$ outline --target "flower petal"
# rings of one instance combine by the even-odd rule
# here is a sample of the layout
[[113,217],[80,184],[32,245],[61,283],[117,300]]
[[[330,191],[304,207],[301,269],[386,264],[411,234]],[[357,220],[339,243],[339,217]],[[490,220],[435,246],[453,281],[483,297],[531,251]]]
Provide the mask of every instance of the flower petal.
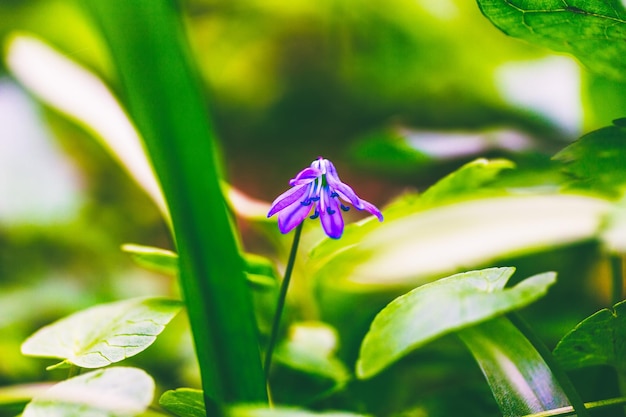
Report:
[[356,208],[360,210],[364,208],[360,201],[363,201],[359,198],[351,187],[341,181],[333,164],[329,160],[327,166],[326,178],[328,185],[336,192],[340,195],[340,197],[346,201],[348,201]]
[[365,200],[360,199],[352,189],[352,188],[345,184],[341,182],[334,187],[333,187],[335,192],[345,201],[350,203],[359,210],[363,210],[364,208],[362,202]]
[[288,190],[276,198],[272,204],[268,213],[267,217],[270,217],[296,202],[299,206],[301,200],[307,192],[309,188],[307,184],[303,184],[294,187]]
[[308,167],[298,173],[295,178],[291,179],[288,183],[292,186],[311,183],[317,178],[318,178],[322,175],[321,171],[313,167]]
[[383,220],[383,216],[381,212],[377,207],[370,203],[364,200],[360,200],[363,205],[363,209],[367,211],[378,218],[378,219],[381,223]]
[[344,222],[337,198],[331,198],[327,190],[325,197],[327,202],[325,210],[320,209],[320,220],[326,234],[333,239],[339,239],[342,235],[344,227]]
[[278,226],[281,233],[285,234],[289,232],[305,220],[314,205],[314,204],[305,205],[297,201],[278,213]]

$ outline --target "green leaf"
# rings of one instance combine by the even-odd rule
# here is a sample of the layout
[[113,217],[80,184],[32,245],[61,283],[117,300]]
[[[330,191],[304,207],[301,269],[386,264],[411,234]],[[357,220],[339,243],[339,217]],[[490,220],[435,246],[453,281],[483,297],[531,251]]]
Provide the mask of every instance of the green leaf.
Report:
[[478,0],[478,4],[485,16],[491,20],[494,25],[507,34],[561,52],[571,53],[592,70],[600,74],[619,80],[626,80],[626,63],[623,58],[626,54],[626,11],[621,0],[572,0],[568,1],[556,0]]
[[319,417],[365,417],[365,415],[339,411],[317,412],[297,408],[283,407],[270,408],[257,406],[249,406],[235,406],[230,408],[228,414],[229,417]]
[[125,244],[121,246],[123,251],[129,253],[134,261],[139,265],[147,269],[174,276],[178,276],[179,269],[178,264],[178,256],[176,253],[169,250],[153,247],[134,244]]
[[481,324],[463,329],[457,333],[469,349],[480,366],[483,373],[502,412],[504,417],[515,417],[567,406],[570,402],[546,362],[529,341],[506,317],[499,317]]
[[503,170],[515,168],[515,164],[509,160],[501,159],[488,160],[481,158],[466,164],[457,170],[443,178],[425,192],[421,197],[421,203],[428,206],[461,199],[470,196],[479,196],[488,192],[493,196],[493,190],[484,187],[494,181]]
[[564,162],[564,171],[573,177],[573,185],[579,188],[606,193],[613,196],[620,195],[626,186],[626,137],[626,127],[617,125],[621,121],[615,120],[616,125],[600,129],[585,135],[555,155],[554,159]]
[[397,298],[387,305],[375,318],[362,343],[356,370],[358,377],[362,379],[372,377],[413,350],[441,336],[475,324],[527,305],[542,297],[556,280],[556,273],[549,272],[531,277],[511,288],[503,288],[516,269],[507,266],[506,268],[492,268],[458,274],[421,286]]
[[88,11],[101,30],[102,37],[106,40],[119,82],[118,86],[132,120],[139,131],[169,208],[179,260],[181,289],[184,296],[199,364],[205,400],[214,399],[207,407],[216,411],[221,403],[252,402],[267,402],[267,389],[257,344],[258,336],[254,320],[252,298],[247,284],[233,220],[222,191],[218,163],[218,146],[197,69],[193,64],[180,6],[173,0],[86,0],[80,2]]
[[430,187],[422,195],[408,194],[401,197],[385,208],[384,212],[386,221],[399,217],[411,212],[420,211],[428,208],[469,199],[492,196],[497,193],[504,194],[506,190],[495,190],[488,186],[495,181],[503,170],[515,168],[515,164],[509,160],[501,159],[488,160],[481,158],[468,163],[446,176]]
[[[151,270],[169,275],[178,276],[179,270],[178,259],[178,255],[174,252],[167,250],[153,247],[134,244],[124,244],[121,249],[130,254],[135,262],[139,265]],[[272,287],[276,286],[277,280],[277,274],[273,263],[268,259],[259,255],[247,253],[244,257],[247,278],[250,283],[259,287]]]
[[200,390],[188,388],[177,388],[179,389],[166,391],[159,399],[159,403],[163,408],[180,417],[205,417],[206,415],[203,392]]
[[545,195],[522,195],[487,198],[456,203],[417,212],[408,210],[382,223],[369,221],[354,228],[346,229],[340,247],[329,239],[318,246],[308,261],[307,270],[312,271],[314,279],[326,286],[365,289],[375,289],[381,286],[412,287],[438,277],[454,273],[463,268],[484,264],[515,255],[525,254],[596,238],[602,226],[604,217],[613,207],[607,200],[583,195],[549,194]]
[[559,342],[554,351],[554,355],[565,369],[574,369],[596,365],[608,365],[614,367],[621,373],[626,374],[626,300],[614,305],[613,309],[604,309],[599,311],[582,321]]
[[114,367],[106,369],[94,371],[60,382],[32,400],[24,410],[23,417],[124,417],[133,416],[145,411],[152,401],[155,385],[151,377],[142,370],[128,367]]
[[135,355],[149,347],[163,330],[166,324],[178,313],[182,306],[179,301],[163,298],[138,298],[95,306],[73,314],[38,330],[23,343],[21,349],[23,354],[33,356],[58,358],[63,359],[63,363],[68,363],[85,368],[96,368],[103,367]]
[[299,370],[309,374],[324,377],[332,380],[339,386],[344,384],[350,379],[350,374],[347,368],[335,355],[338,343],[338,339],[335,329],[321,322],[301,322],[291,326],[288,337],[285,342],[279,345],[275,352],[275,360],[293,369]]

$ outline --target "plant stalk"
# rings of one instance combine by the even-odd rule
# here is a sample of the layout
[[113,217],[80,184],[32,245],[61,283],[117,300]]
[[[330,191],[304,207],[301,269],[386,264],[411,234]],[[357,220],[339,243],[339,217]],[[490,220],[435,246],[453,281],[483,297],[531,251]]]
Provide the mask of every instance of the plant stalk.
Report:
[[282,314],[286,300],[287,293],[291,278],[292,273],[295,263],[297,251],[303,226],[302,222],[296,228],[294,237],[283,281],[282,281],[272,325],[271,332],[265,355],[264,367],[266,382],[269,380],[269,377],[273,354],[278,337],[278,336]]

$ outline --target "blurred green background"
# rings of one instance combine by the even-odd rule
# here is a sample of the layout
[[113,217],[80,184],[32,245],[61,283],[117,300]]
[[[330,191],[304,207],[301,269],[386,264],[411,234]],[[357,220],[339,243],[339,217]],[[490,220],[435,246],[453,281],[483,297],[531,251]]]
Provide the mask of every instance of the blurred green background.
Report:
[[[249,196],[269,202],[287,187],[287,180],[319,155],[333,159],[344,179],[359,191],[360,196],[381,206],[405,190],[420,190],[476,156],[512,158],[523,172],[544,172],[544,176],[532,176],[532,185],[551,185],[555,175],[549,157],[583,133],[609,124],[613,118],[625,115],[624,85],[591,75],[574,60],[505,36],[481,15],[475,3],[461,0],[189,0],[180,3],[193,52],[221,145],[226,179]],[[152,202],[90,134],[55,109],[41,103],[11,74],[4,60],[0,68],[0,385],[60,378],[43,366],[51,363],[22,357],[18,345],[38,327],[87,305],[144,294],[178,294],[173,278],[138,269],[118,247],[127,242],[173,248],[165,222]],[[103,79],[115,93],[119,88],[100,34],[75,0],[0,0],[0,38],[4,44],[10,34],[19,31],[35,35]],[[170,326],[153,347],[132,361],[148,369],[164,387],[199,386],[184,316],[177,317],[180,326]],[[445,367],[420,365],[420,374],[439,377],[453,371],[468,372],[472,378],[452,386],[468,396],[477,391],[487,404],[474,403],[478,413],[493,409],[486,386],[466,354],[448,346],[447,339],[432,349]],[[563,331],[607,302],[606,292],[578,272],[578,282],[571,282],[546,303],[567,306],[574,296],[589,308],[573,313],[550,334],[555,341]],[[583,245],[518,262],[528,273],[561,268],[569,271],[595,271],[596,245]],[[266,229],[242,222],[243,237],[249,252],[278,253],[268,242]],[[412,404],[406,393],[385,393],[390,403]],[[390,294],[380,294],[370,301],[373,309],[390,299]],[[379,390],[376,381],[355,386],[354,390]],[[353,360],[359,331],[344,356]],[[431,383],[422,403],[437,395]],[[285,399],[298,396],[285,384]],[[274,233],[268,241],[288,244]],[[363,406],[376,412],[381,404]]]

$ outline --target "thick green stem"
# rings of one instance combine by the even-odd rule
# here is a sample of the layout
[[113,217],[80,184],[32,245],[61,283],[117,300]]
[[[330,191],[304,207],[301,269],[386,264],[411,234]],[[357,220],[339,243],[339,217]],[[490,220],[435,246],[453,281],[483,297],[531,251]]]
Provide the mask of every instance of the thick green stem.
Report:
[[273,353],[277,340],[279,332],[281,319],[286,299],[288,289],[292,273],[295,263],[296,256],[301,234],[303,223],[301,223],[296,229],[286,269],[284,278],[282,282],[274,316],[271,331],[270,338],[266,349],[264,366],[266,381],[268,380],[270,371]]
[[506,315],[511,321],[536,349],[552,372],[554,376],[561,386],[563,391],[572,405],[575,412],[578,417],[591,417],[578,393],[571,381],[563,369],[543,342],[535,333],[532,329],[516,312]]
[[188,48],[176,0],[82,0],[97,21],[107,42],[118,74],[122,96],[132,119],[140,132],[160,183],[170,212],[180,264],[180,282],[189,317],[199,363],[208,415],[219,415],[224,404],[245,402],[267,403],[267,395],[251,298],[234,229],[220,188],[215,139],[201,85]]

